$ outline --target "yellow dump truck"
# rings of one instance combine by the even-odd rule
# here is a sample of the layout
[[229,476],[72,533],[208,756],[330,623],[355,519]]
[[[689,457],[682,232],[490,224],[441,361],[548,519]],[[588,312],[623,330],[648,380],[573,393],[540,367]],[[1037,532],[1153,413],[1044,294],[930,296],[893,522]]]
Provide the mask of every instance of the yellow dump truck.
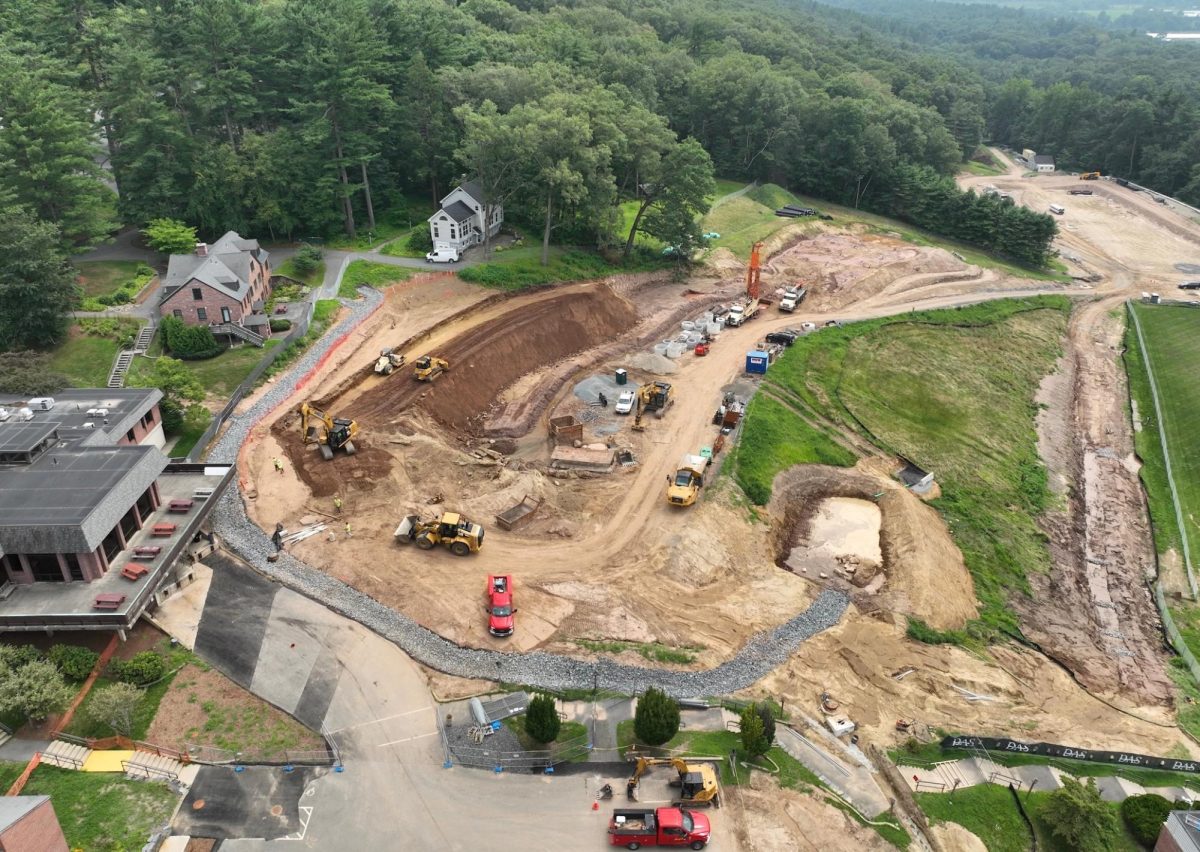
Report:
[[695,503],[699,495],[699,490],[703,485],[704,472],[711,461],[703,456],[690,454],[685,456],[675,474],[667,476],[668,484],[666,499],[669,504],[679,506],[689,506]]

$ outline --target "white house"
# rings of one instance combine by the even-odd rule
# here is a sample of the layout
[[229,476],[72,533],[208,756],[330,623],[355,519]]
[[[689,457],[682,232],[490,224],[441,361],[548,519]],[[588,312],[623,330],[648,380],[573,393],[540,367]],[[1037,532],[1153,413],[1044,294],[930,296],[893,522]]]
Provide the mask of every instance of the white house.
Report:
[[477,182],[467,181],[440,200],[440,210],[428,218],[431,231],[431,236],[435,249],[449,247],[461,251],[469,247],[484,242],[485,226],[493,237],[498,231],[503,221],[503,207],[496,204],[491,212],[491,223],[486,222],[486,211],[482,192]]
[[1049,155],[1040,154],[1035,157],[1033,162],[1037,172],[1042,173],[1053,173],[1055,170],[1055,162],[1053,157]]

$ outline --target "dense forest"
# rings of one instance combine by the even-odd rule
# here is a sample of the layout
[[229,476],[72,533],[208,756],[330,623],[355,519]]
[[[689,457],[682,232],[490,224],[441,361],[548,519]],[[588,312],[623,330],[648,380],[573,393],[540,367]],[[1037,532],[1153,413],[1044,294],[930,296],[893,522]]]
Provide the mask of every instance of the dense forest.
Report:
[[[162,217],[183,219],[208,236],[230,228],[267,239],[301,239],[374,227],[376,218],[400,215],[415,197],[435,199],[466,173],[482,182],[490,203],[504,203],[515,220],[547,239],[601,247],[631,242],[618,228],[617,202],[640,197],[647,210],[639,225],[674,244],[695,237],[694,209],[716,175],[781,182],[798,191],[894,215],[1039,265],[1055,230],[1047,216],[958,192],[948,177],[985,135],[1003,127],[996,103],[1016,103],[1017,133],[1037,136],[1044,81],[1002,92],[972,64],[912,46],[913,35],[825,5],[767,0],[262,0],[8,0],[0,9],[0,206],[31,238],[40,224],[53,225],[69,248],[94,244],[120,223],[137,226]],[[1138,158],[1167,170],[1154,139],[1141,138]],[[1063,156],[1087,158],[1086,144],[1072,136],[1061,143]],[[1146,93],[1155,109],[1163,89]]]
[[[989,140],[1054,155],[1061,166],[1123,176],[1200,206],[1200,43],[1164,43],[1147,37],[1143,30],[1109,31],[1083,17],[1054,17],[1027,10],[915,0],[898,5],[887,0],[829,0],[835,4],[864,13],[856,25],[865,38],[891,45],[898,39],[911,45],[913,51],[934,52],[970,72],[982,86]],[[896,84],[886,67],[868,66],[875,75]]]

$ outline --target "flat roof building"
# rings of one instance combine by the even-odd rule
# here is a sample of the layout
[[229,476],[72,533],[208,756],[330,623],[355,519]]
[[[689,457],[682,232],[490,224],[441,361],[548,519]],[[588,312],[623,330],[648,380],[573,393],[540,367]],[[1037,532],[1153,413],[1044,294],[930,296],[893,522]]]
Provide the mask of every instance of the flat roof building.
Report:
[[230,466],[216,467],[206,480],[205,466],[172,464],[160,448],[164,445],[158,389],[72,389],[48,398],[29,400],[0,395],[0,613],[0,630],[51,630],[56,628],[124,630],[140,616],[184,549],[186,532],[197,532],[213,496],[222,491],[232,474]]

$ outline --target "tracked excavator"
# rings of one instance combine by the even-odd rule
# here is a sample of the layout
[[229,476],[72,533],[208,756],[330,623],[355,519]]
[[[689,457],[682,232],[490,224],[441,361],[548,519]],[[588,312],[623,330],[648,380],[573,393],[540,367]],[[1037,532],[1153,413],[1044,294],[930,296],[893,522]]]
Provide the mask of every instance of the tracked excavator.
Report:
[[356,421],[343,418],[335,418],[305,402],[298,408],[305,444],[316,443],[323,458],[330,461],[333,457],[335,450],[342,449],[350,456],[357,452],[352,440],[359,434],[359,427]]
[[644,431],[645,427],[642,422],[643,417],[646,412],[652,412],[659,418],[663,417],[666,411],[673,403],[674,399],[671,384],[664,382],[656,381],[639,386],[636,397],[636,410],[634,422],[632,428],[636,431]]
[[719,789],[716,772],[710,763],[688,763],[680,757],[662,758],[637,757],[635,771],[626,783],[627,795],[630,800],[637,801],[637,790],[641,778],[650,767],[658,765],[671,765],[678,773],[678,780],[671,782],[671,786],[680,788],[680,796],[675,806],[711,805],[720,808]]

